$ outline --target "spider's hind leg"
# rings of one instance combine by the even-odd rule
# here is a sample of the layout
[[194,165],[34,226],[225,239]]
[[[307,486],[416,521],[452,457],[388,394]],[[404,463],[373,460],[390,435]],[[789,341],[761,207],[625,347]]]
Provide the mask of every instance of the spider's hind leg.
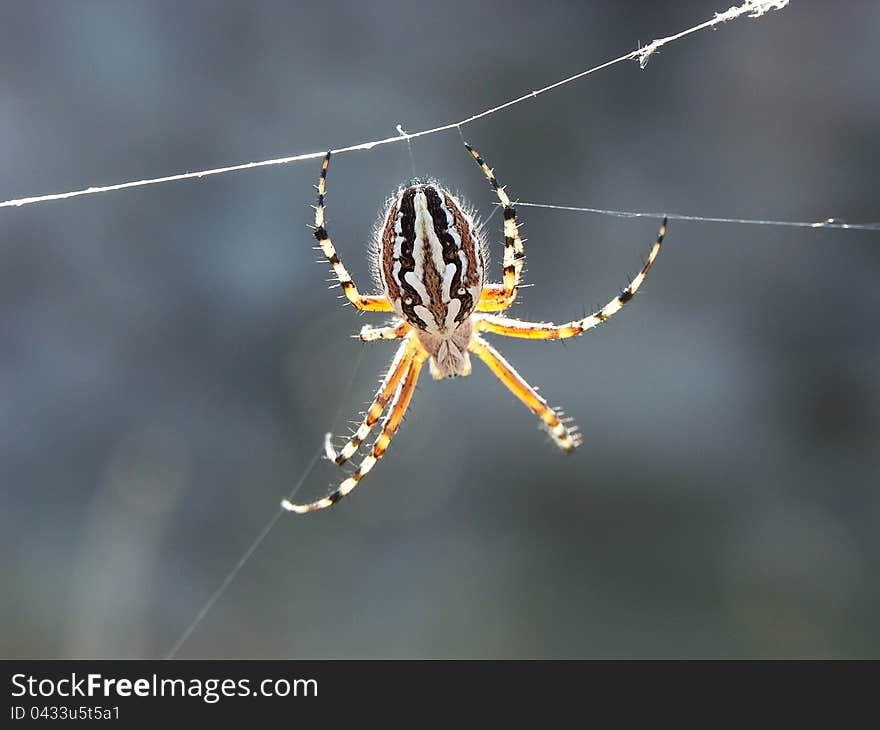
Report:
[[392,311],[391,305],[384,295],[361,295],[347,270],[341,261],[325,227],[326,175],[332,153],[328,152],[323,162],[317,192],[317,203],[315,207],[315,222],[314,235],[321,249],[331,266],[348,300],[358,309],[368,311]]
[[523,242],[519,234],[516,218],[516,210],[505,190],[498,182],[492,170],[473,147],[465,142],[465,147],[481,168],[503,207],[505,246],[503,261],[503,285],[488,285],[484,290],[477,307],[477,311],[496,311],[507,309],[516,298],[525,258]]

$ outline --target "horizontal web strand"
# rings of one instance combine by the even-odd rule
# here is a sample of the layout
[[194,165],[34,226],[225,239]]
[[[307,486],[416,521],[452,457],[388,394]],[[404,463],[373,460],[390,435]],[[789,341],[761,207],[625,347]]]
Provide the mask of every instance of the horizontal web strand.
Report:
[[[745,0],[742,4],[716,14],[709,20],[674,35],[654,40],[650,43],[620,57],[572,75],[540,89],[531,91],[497,106],[492,107],[464,119],[409,134],[402,130],[395,136],[347,146],[332,150],[334,154],[370,150],[378,146],[405,141],[461,127],[580,79],[588,75],[628,60],[638,60],[641,68],[645,67],[651,55],[663,46],[693,33],[716,26],[744,15],[755,19],[770,11],[784,8],[790,0]],[[13,199],[0,202],[0,207],[18,207],[44,202],[190,179],[195,179],[253,168],[280,165],[320,158],[326,154],[326,150],[291,156],[216,168],[195,172],[190,172],[103,186],[96,186],[67,192]]]
[[625,211],[517,201],[515,206],[598,214],[624,218],[661,218],[666,217],[671,220],[718,223],[744,224],[803,228],[856,230],[867,231],[880,231],[880,223],[847,223],[834,218],[828,218],[821,221],[790,221],[711,217],[670,213]]

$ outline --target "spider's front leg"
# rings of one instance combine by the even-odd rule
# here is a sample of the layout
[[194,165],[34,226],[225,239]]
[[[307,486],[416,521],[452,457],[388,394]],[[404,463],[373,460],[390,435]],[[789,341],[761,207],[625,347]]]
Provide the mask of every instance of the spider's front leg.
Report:
[[565,452],[572,452],[582,441],[575,427],[570,427],[559,415],[535,390],[505,359],[495,348],[477,335],[473,335],[468,349],[482,360],[513,394],[541,419],[556,445]]
[[391,305],[384,295],[361,295],[347,270],[342,263],[328,234],[325,225],[325,211],[326,175],[332,153],[328,152],[324,160],[317,189],[318,195],[315,210],[315,223],[314,234],[320,247],[331,266],[348,300],[358,309],[368,311],[378,311],[387,312],[392,311]]
[[384,421],[382,431],[373,444],[370,455],[364,458],[356,472],[341,483],[334,492],[326,497],[311,503],[303,504],[295,504],[285,499],[281,506],[286,510],[302,514],[327,508],[339,501],[353,490],[364,476],[368,473],[383,456],[400,425],[410,402],[418,380],[419,374],[428,355],[419,345],[410,360],[402,381],[397,388]]
[[418,348],[415,339],[410,339],[400,345],[382,381],[373,401],[364,415],[364,420],[346,444],[337,453],[332,446],[332,433],[327,433],[325,437],[325,453],[327,458],[338,465],[342,465],[355,454],[381,416],[386,406],[396,391],[407,372]]
[[[354,455],[379,419],[386,405],[393,395],[408,367],[416,350],[416,343],[411,340],[401,345],[381,383],[380,387],[364,416],[363,422],[345,445],[337,453],[332,444],[333,434],[329,432],[325,434],[325,454],[327,459],[340,466]],[[396,325],[378,328],[365,325],[357,337],[363,341],[388,340],[405,338],[412,327],[403,321]]]
[[361,328],[360,333],[356,335],[361,341],[368,342],[380,340],[396,340],[404,337],[411,331],[412,326],[404,320],[399,321],[383,327],[374,327],[370,325],[365,325]]
[[474,327],[476,331],[484,331],[512,337],[531,339],[563,339],[578,336],[604,322],[623,308],[633,297],[644,281],[660,250],[666,231],[667,219],[664,218],[655,243],[643,268],[623,291],[599,310],[582,319],[562,324],[527,322],[505,317],[483,314],[475,316]]

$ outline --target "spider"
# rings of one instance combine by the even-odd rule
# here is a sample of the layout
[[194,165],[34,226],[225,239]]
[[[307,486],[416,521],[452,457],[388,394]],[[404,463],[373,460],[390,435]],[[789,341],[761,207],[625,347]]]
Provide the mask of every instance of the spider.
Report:
[[593,314],[561,325],[527,322],[491,313],[507,310],[516,298],[524,262],[524,246],[517,227],[515,207],[489,167],[476,150],[466,143],[465,147],[482,170],[503,207],[504,229],[503,283],[486,283],[486,249],[483,236],[468,208],[438,182],[414,183],[400,189],[390,200],[376,230],[372,251],[372,267],[382,294],[361,294],[341,261],[325,227],[326,176],[332,153],[325,156],[319,178],[314,234],[349,302],[361,311],[392,312],[397,316],[385,327],[363,326],[358,337],[363,341],[402,340],[383,380],[357,431],[337,453],[328,433],[325,442],[326,457],[340,466],[353,457],[385,411],[381,432],[355,472],[324,498],[302,505],[283,500],[284,509],[302,514],[330,507],[350,493],[385,454],[404,417],[426,360],[435,379],[467,375],[471,373],[470,353],[481,359],[506,387],[536,415],[562,452],[571,452],[582,442],[576,428],[560,416],[480,333],[484,332],[519,338],[553,340],[578,336],[604,322],[629,302],[642,284],[660,250],[668,221],[664,218],[655,243],[643,268],[621,293]]

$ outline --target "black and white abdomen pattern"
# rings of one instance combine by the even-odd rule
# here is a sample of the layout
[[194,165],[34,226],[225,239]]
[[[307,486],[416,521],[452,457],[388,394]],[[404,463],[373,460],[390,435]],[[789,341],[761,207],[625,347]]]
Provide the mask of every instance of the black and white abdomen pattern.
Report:
[[479,300],[484,281],[484,260],[483,247],[471,217],[450,193],[437,184],[417,184],[404,189],[390,202],[380,234],[377,267],[384,292],[397,314],[421,331],[440,338],[450,337],[469,318]]

